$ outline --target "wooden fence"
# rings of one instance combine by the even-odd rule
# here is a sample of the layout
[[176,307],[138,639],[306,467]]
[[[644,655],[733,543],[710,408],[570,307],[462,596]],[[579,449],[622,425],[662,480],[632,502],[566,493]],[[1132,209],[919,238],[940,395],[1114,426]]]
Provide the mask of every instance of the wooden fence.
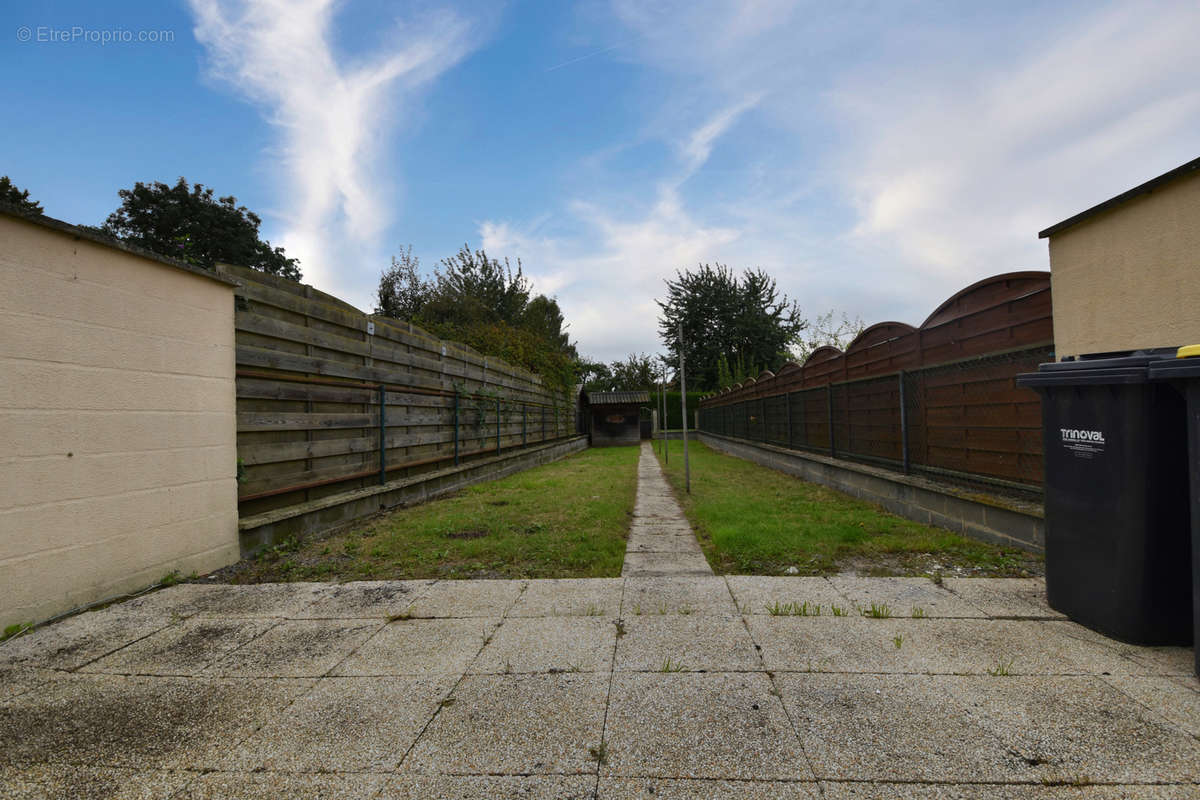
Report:
[[992,277],[961,290],[944,303],[918,328],[892,321],[867,327],[844,352],[831,347],[818,348],[802,365],[792,363],[705,398],[700,405],[700,427],[703,431],[894,467],[980,482],[1038,489],[1042,482],[1042,447],[1040,401],[1035,392],[1015,385],[1015,376],[1054,358],[1049,272],[1018,272]]
[[220,265],[217,271],[240,282],[235,299],[239,480],[239,514],[248,516],[523,447],[575,434],[575,410],[567,395],[549,392],[538,376],[455,343],[442,341],[407,323],[363,314],[352,306],[304,285],[241,267]]

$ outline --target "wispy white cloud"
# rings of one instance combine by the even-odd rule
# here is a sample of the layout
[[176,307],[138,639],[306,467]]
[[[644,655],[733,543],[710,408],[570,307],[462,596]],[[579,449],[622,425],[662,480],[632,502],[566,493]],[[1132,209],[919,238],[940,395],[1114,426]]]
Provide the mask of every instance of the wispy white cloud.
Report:
[[[895,318],[917,324],[949,294],[990,273],[1048,267],[1045,244],[1035,239],[1037,230],[1196,156],[1194,131],[1200,130],[1200,49],[1194,46],[1200,7],[1190,2],[1079,4],[1048,10],[1012,4],[990,8],[894,4],[841,6],[773,0],[665,0],[657,3],[611,0],[616,29],[603,34],[629,43],[611,56],[652,72],[659,88],[632,137],[662,141],[678,155],[651,179],[631,182],[627,192],[559,204],[564,232],[551,235],[496,218],[483,229],[514,249],[536,254],[525,261],[554,263],[553,280],[585,351],[607,359],[657,346],[654,297],[662,295],[662,277],[705,260],[768,268],[811,315],[833,306],[872,321]],[[734,148],[718,166],[737,175],[709,173],[719,143]],[[598,285],[597,268],[604,268],[613,288]]]
[[281,172],[283,227],[277,241],[301,260],[306,282],[367,307],[380,261],[378,237],[391,222],[392,206],[380,176],[385,143],[398,111],[416,92],[462,58],[473,46],[472,26],[450,11],[431,12],[417,19],[395,22],[396,32],[387,46],[366,57],[340,58],[334,48],[336,3],[332,0],[255,0],[243,4],[220,0],[189,0],[196,20],[195,36],[208,50],[211,74],[232,86],[260,108],[279,133],[278,155]]

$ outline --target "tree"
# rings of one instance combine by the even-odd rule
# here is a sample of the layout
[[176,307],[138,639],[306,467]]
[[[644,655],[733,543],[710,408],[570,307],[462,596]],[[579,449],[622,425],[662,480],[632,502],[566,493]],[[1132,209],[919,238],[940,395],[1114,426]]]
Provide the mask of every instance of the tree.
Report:
[[561,391],[573,386],[577,372],[577,352],[570,340],[563,314],[555,298],[532,294],[534,287],[524,275],[520,261],[514,271],[507,259],[500,261],[489,257],[484,250],[473,251],[465,244],[454,257],[443,259],[432,277],[427,279],[420,275],[418,259],[412,255],[411,246],[392,259],[389,267],[382,272],[377,293],[377,314],[408,320],[441,337],[466,344],[486,355],[495,356],[539,374],[548,385]]
[[763,369],[776,369],[789,358],[788,348],[806,326],[796,302],[779,293],[774,279],[761,269],[746,270],[739,276],[720,263],[713,266],[702,264],[695,271],[677,272],[675,280],[667,280],[667,299],[657,302],[662,312],[659,319],[660,333],[671,354],[671,362],[677,365],[680,346],[678,328],[683,326],[683,345],[689,384],[704,390],[720,388],[722,379],[730,374],[732,365],[741,365],[740,369],[755,374]]
[[851,318],[843,311],[838,319],[833,309],[822,315],[818,315],[812,323],[807,326],[805,335],[797,338],[791,349],[793,359],[802,364],[813,351],[823,346],[831,346],[843,351],[866,328],[865,324],[860,317]]
[[131,244],[208,269],[219,261],[247,267],[298,281],[301,275],[297,259],[287,257],[283,249],[259,238],[260,217],[243,206],[238,206],[234,196],[214,197],[214,190],[199,183],[190,186],[182,176],[175,185],[137,182],[132,189],[123,189],[118,192],[122,202],[119,208],[109,215],[102,228],[104,233]]
[[647,390],[657,383],[654,359],[647,354],[630,354],[624,361],[613,361],[610,368],[612,385],[617,389]]
[[8,176],[1,176],[0,181],[0,201],[8,205],[19,212],[25,214],[40,215],[44,213],[40,203],[29,199],[29,191],[21,189],[13,184]]
[[390,267],[383,271],[377,292],[377,305],[375,313],[387,317],[408,320],[414,319],[421,311],[429,298],[431,286],[419,276],[419,258],[413,255],[411,245],[406,249],[402,249],[399,256],[392,256]]
[[578,381],[583,384],[584,389],[590,391],[604,391],[613,388],[612,372],[606,363],[591,360],[586,357],[580,357],[577,362]]

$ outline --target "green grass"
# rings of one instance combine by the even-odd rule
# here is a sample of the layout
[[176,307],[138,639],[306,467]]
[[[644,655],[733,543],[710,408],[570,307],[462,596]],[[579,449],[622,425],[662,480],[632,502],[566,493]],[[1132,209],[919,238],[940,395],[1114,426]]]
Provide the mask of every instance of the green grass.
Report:
[[317,540],[289,540],[237,565],[228,578],[235,582],[497,577],[502,578],[619,577],[636,493],[637,447],[590,449],[562,460],[496,481],[472,486],[454,495],[376,517],[360,525]]
[[974,541],[959,534],[904,519],[858,499],[713,450],[698,442],[689,442],[692,494],[684,494],[682,442],[672,442],[667,474],[714,570],[726,574],[779,574],[793,565],[801,574],[820,575],[849,571],[870,575],[919,575],[956,567],[971,575],[1006,576],[1041,574],[1041,558],[1018,550]]

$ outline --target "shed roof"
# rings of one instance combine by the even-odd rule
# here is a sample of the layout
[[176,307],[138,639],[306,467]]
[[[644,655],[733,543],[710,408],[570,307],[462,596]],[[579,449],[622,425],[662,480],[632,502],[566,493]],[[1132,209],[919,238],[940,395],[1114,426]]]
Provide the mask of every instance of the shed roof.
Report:
[[649,391],[616,391],[614,392],[587,392],[587,398],[589,405],[597,405],[636,404],[649,402]]
[[1038,233],[1038,238],[1047,238],[1105,211],[1120,205],[1140,195],[1150,193],[1157,188],[1178,178],[1200,171],[1200,158],[1197,158],[1152,179],[1045,229]]

